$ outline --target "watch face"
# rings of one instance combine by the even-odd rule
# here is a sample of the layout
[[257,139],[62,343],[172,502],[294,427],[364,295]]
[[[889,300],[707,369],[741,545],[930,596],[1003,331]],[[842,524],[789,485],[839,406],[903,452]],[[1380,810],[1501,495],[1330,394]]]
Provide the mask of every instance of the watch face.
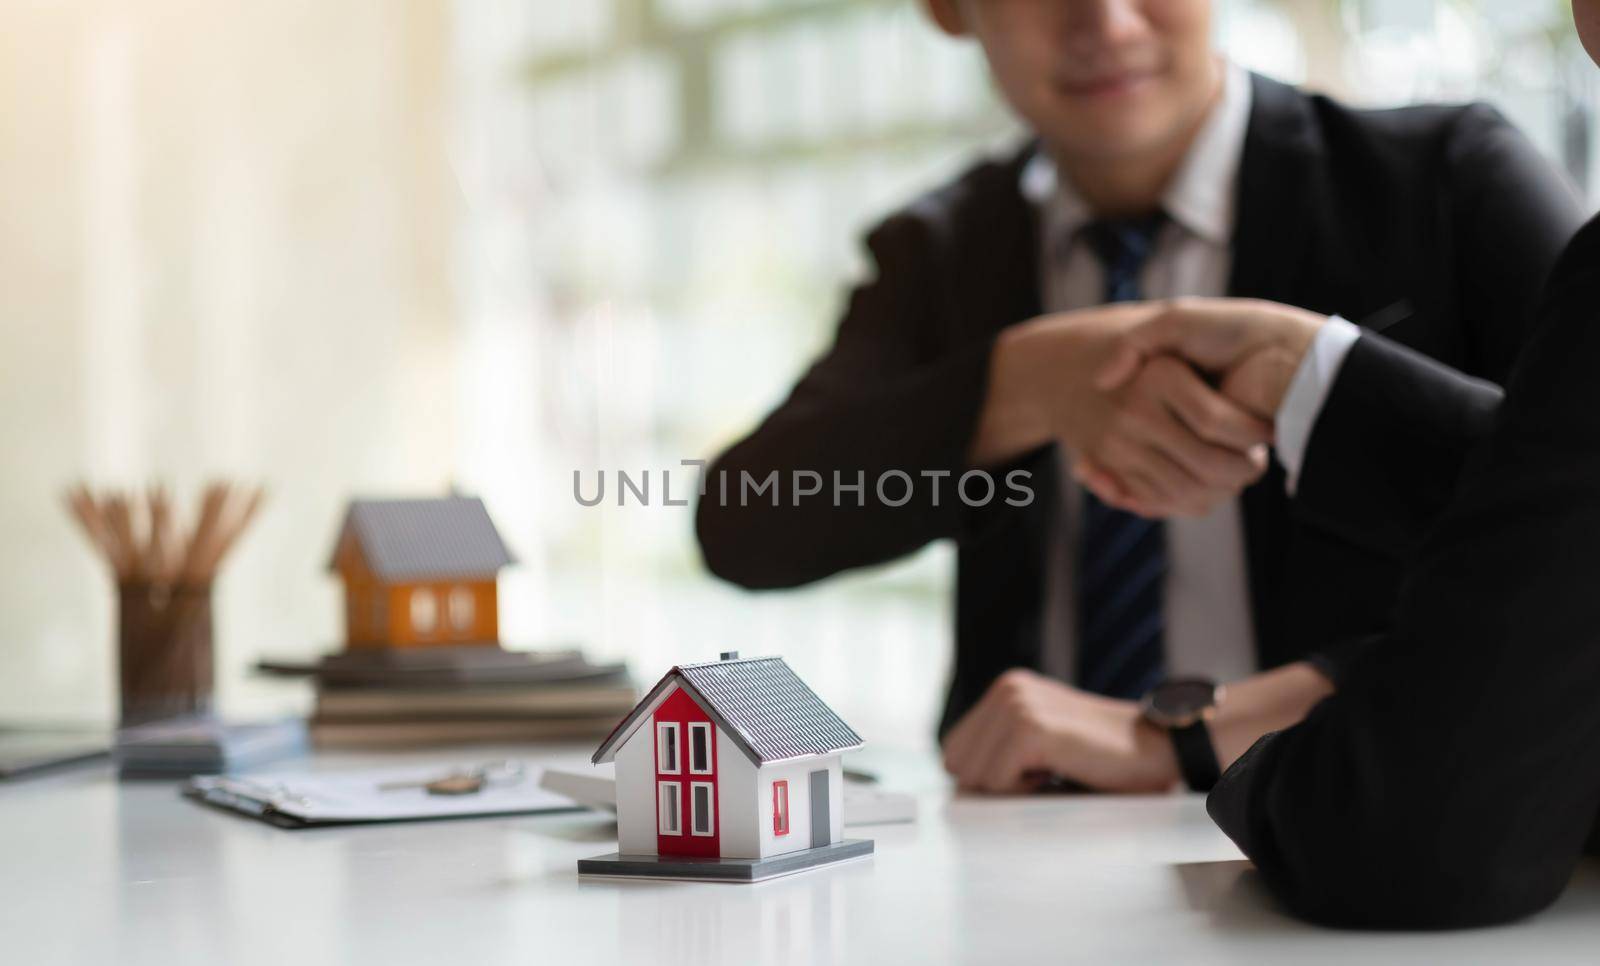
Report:
[[1171,722],[1191,719],[1213,705],[1216,699],[1216,686],[1212,681],[1196,678],[1179,678],[1169,680],[1158,686],[1147,695],[1147,708],[1152,717],[1158,720]]

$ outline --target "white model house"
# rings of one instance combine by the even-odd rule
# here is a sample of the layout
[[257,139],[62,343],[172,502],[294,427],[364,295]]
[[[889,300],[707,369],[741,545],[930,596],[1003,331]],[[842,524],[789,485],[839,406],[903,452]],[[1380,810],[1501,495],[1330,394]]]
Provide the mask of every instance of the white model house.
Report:
[[842,752],[860,747],[864,741],[777,657],[739,659],[734,651],[716,662],[673,667],[594,752],[594,763],[615,762],[619,855],[727,859],[760,859],[842,843]]

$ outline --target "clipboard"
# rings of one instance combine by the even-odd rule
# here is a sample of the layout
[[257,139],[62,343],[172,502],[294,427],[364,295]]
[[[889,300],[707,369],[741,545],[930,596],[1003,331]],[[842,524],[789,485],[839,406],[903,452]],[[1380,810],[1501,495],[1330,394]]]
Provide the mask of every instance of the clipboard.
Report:
[[434,794],[425,787],[430,781],[484,766],[473,762],[353,772],[270,773],[244,776],[216,775],[191,778],[181,789],[185,797],[211,807],[252,818],[283,829],[301,829],[330,826],[556,813],[580,810],[571,799],[540,787],[541,768],[517,762],[516,780],[490,781],[480,790],[467,794]]

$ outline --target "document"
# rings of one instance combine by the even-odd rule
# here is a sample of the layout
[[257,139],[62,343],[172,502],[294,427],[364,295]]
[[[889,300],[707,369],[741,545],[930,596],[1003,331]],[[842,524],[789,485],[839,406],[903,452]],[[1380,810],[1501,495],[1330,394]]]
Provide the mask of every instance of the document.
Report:
[[578,807],[568,798],[539,787],[542,768],[525,762],[504,762],[467,762],[343,773],[276,773],[247,776],[207,776],[191,779],[183,789],[186,796],[206,804],[236,812],[288,829],[339,824],[406,821],[569,811]]

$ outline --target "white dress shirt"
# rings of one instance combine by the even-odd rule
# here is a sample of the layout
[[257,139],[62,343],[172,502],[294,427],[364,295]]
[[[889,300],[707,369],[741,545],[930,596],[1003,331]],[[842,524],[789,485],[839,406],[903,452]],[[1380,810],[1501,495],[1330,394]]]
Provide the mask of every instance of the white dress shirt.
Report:
[[1320,328],[1307,353],[1300,363],[1275,417],[1275,449],[1279,462],[1285,467],[1288,491],[1294,494],[1314,424],[1348,353],[1361,334],[1359,327],[1336,315]]
[[[1251,106],[1250,79],[1244,70],[1232,64],[1226,66],[1222,94],[1161,202],[1169,217],[1141,274],[1141,291],[1146,298],[1226,295],[1232,263],[1231,241],[1235,219],[1235,188]],[[1164,586],[1166,668],[1169,674],[1199,674],[1222,681],[1239,679],[1257,670],[1241,515],[1237,501],[1228,501],[1204,518],[1167,521],[1168,571]],[[1023,168],[1021,190],[1040,210],[1042,306],[1048,312],[1098,305],[1104,300],[1104,271],[1080,233],[1095,215],[1067,181],[1058,177],[1054,162],[1042,151]],[[1050,543],[1043,671],[1070,682],[1076,671],[1077,609],[1075,575],[1082,492],[1068,474],[1070,457],[1062,450],[1063,512]],[[1314,414],[1304,420],[1307,436]]]

